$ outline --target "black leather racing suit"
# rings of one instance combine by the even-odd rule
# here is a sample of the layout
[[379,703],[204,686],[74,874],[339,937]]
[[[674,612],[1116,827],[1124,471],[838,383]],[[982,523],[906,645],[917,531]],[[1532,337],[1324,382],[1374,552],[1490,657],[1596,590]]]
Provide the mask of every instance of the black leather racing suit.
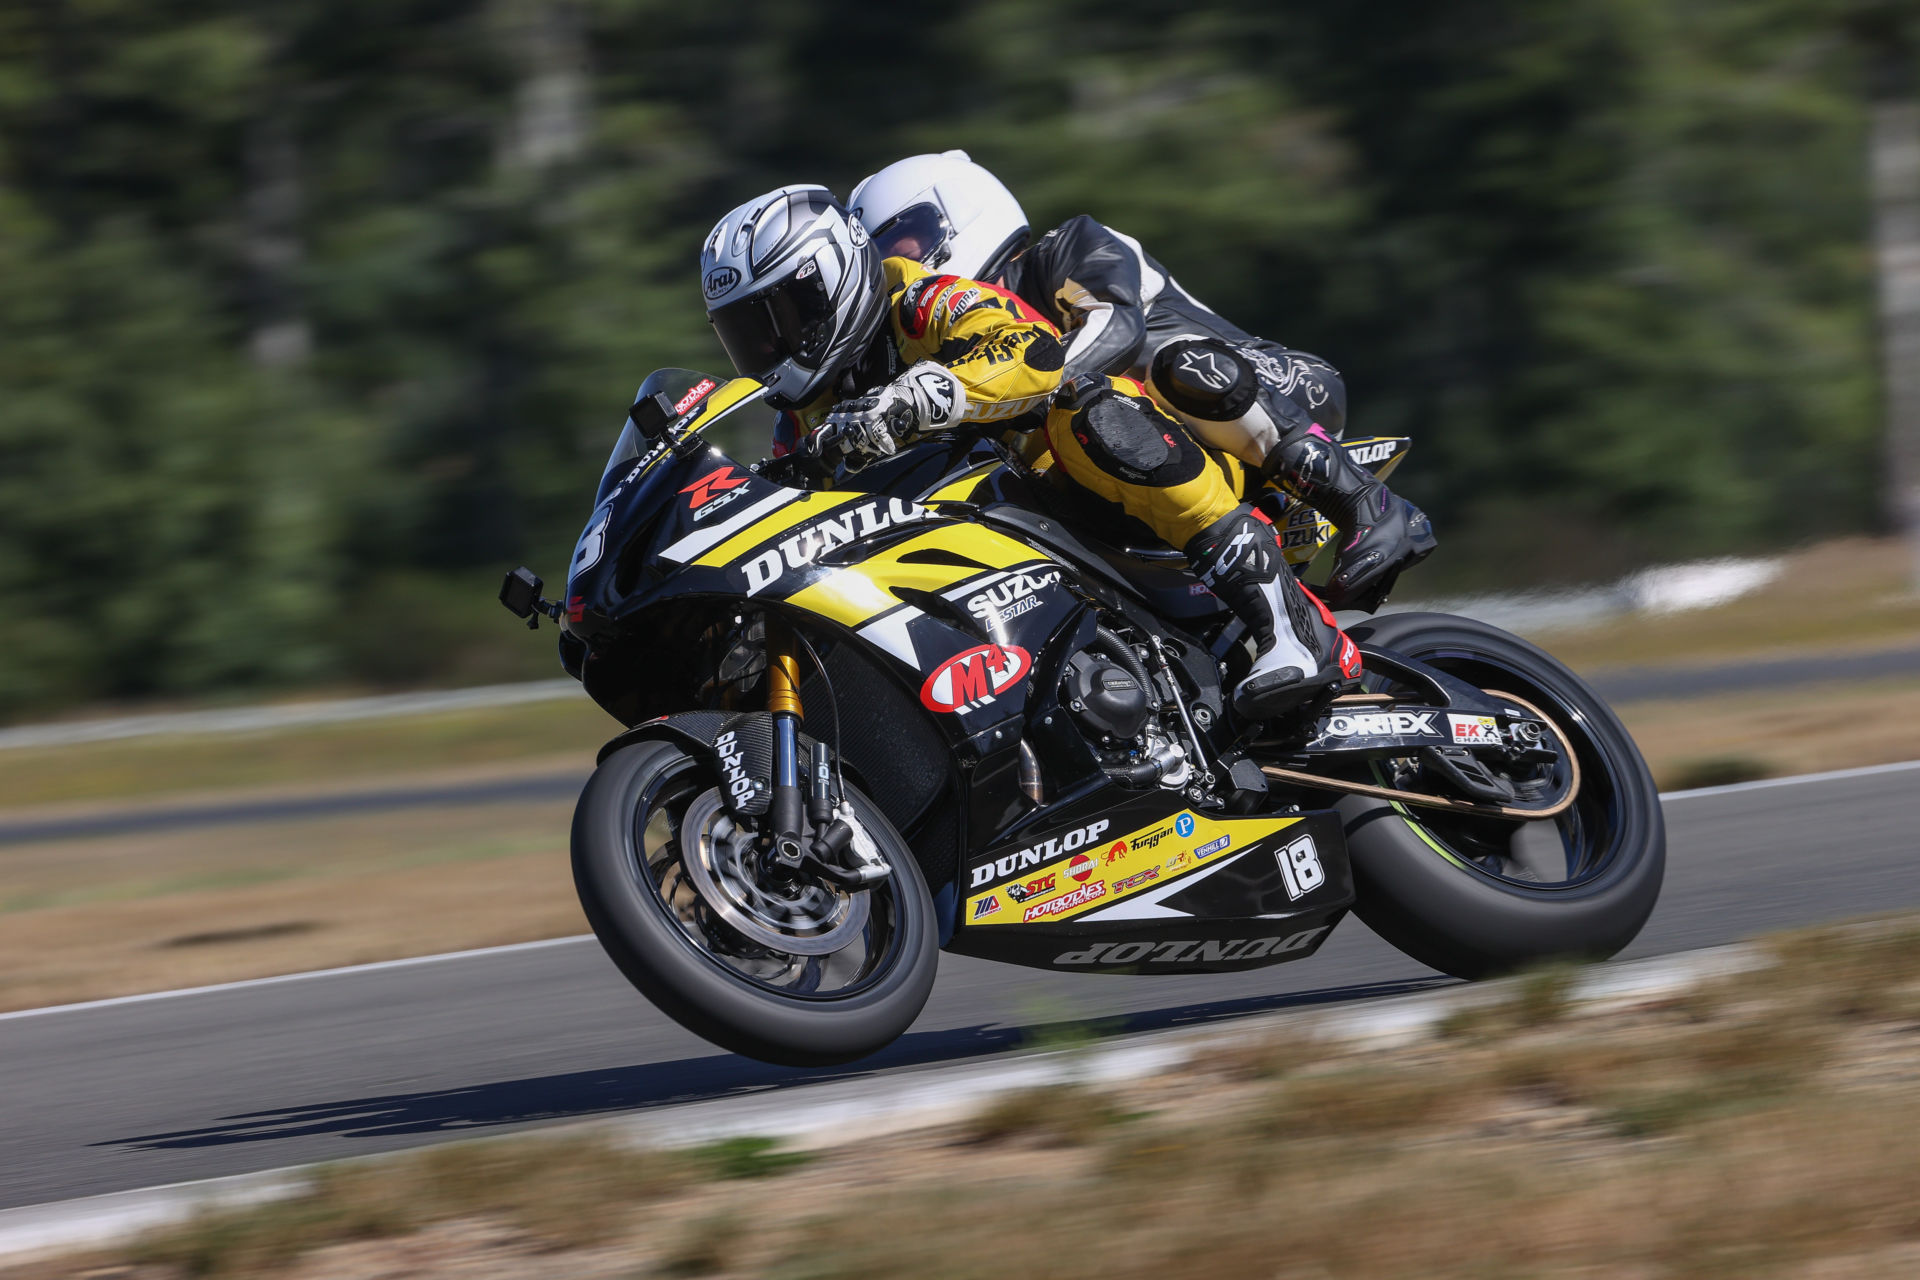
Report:
[[1231,346],[1254,367],[1264,388],[1292,400],[1329,435],[1340,437],[1345,427],[1346,393],[1340,374],[1321,358],[1245,332],[1195,298],[1131,237],[1082,214],[1049,232],[1009,264],[1002,282],[1054,322],[1068,342],[1064,378],[1080,372],[1127,375],[1145,383],[1153,356],[1170,343],[1186,338],[1211,338]]

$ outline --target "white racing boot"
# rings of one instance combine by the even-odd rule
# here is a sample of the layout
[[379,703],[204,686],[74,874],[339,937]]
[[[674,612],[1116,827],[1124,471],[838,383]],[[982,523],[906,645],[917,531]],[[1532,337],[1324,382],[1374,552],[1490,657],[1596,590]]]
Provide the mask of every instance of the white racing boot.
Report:
[[1192,539],[1184,550],[1198,577],[1246,625],[1257,652],[1251,669],[1232,691],[1232,704],[1237,715],[1255,721],[1274,718],[1317,698],[1329,697],[1357,680],[1362,666],[1356,646],[1336,625],[1330,613],[1301,586],[1287,566],[1272,528],[1243,505]]

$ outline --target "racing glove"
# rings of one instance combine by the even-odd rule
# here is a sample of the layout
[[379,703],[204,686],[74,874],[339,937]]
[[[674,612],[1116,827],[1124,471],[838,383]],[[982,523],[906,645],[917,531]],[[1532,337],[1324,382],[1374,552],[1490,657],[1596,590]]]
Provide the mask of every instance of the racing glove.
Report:
[[896,452],[898,442],[911,439],[928,430],[945,427],[960,418],[966,402],[965,387],[953,373],[933,361],[922,361],[872,394],[841,402],[829,413],[820,432],[822,448],[830,441],[851,459],[889,456]]

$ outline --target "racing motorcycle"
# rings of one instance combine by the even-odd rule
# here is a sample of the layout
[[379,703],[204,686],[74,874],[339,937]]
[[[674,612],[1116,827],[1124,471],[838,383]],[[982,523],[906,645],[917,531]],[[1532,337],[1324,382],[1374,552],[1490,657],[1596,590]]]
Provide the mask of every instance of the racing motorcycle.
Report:
[[[1428,613],[1385,614],[1348,629],[1365,667],[1360,689],[1270,723],[1241,723],[1224,695],[1251,661],[1242,626],[1168,548],[1100,537],[1074,515],[1066,494],[993,438],[950,430],[856,473],[793,457],[743,466],[709,440],[716,423],[771,416],[757,383],[665,369],[648,377],[613,450],[558,602],[528,568],[507,575],[501,602],[530,625],[556,620],[562,665],[626,730],[607,743],[575,809],[572,868],[585,914],[609,956],[640,991],[692,1032],[753,1058],[793,1065],[841,1063],[875,1052],[904,1032],[928,999],[940,950],[1071,972],[1170,974],[1243,970],[1310,957],[1350,910],[1413,959],[1469,979],[1556,957],[1604,958],[1633,940],[1656,902],[1665,861],[1658,795],[1636,746],[1603,701],[1564,666],[1527,642],[1473,619]],[[1299,572],[1333,534],[1310,507],[1262,498]],[[1346,440],[1353,459],[1383,475],[1406,456],[1405,438]]]

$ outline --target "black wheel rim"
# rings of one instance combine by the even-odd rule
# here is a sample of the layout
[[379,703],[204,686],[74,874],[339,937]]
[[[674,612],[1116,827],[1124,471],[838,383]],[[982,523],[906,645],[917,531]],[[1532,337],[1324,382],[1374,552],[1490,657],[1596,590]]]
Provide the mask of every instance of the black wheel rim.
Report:
[[[714,779],[694,761],[684,760],[651,778],[629,809],[627,872],[685,946],[732,979],[788,1000],[843,1001],[875,987],[893,968],[902,950],[902,922],[897,890],[891,877],[870,889],[867,917],[856,938],[844,948],[826,955],[782,954],[745,938],[698,896],[682,864],[681,820],[696,797],[714,785]],[[855,804],[863,820],[871,822],[869,811]]]
[[[1608,875],[1629,844],[1619,763],[1596,736],[1591,714],[1563,692],[1509,660],[1455,644],[1437,644],[1427,648],[1405,648],[1400,652],[1480,688],[1504,691],[1534,703],[1549,714],[1581,766],[1580,790],[1572,806],[1553,820],[1526,822],[1457,814],[1394,803],[1393,808],[1434,852],[1460,869],[1517,890],[1577,891]],[[1376,777],[1387,786],[1395,785],[1390,774],[1376,766]],[[1564,780],[1565,763],[1556,766],[1555,786]]]

